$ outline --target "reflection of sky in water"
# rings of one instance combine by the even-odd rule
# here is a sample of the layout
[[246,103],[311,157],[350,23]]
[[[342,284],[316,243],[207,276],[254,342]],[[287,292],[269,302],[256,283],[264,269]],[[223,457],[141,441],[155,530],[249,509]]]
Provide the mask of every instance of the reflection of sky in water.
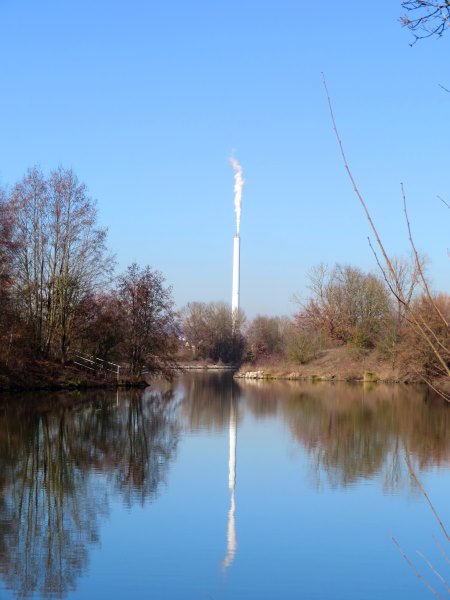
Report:
[[[336,390],[322,401],[316,385],[312,394],[298,397],[299,386],[243,387],[235,391],[237,422],[235,519],[238,547],[230,565],[224,572],[223,561],[227,554],[230,501],[230,389],[216,395],[213,388],[195,382],[196,393],[190,394],[188,385],[183,403],[170,412],[170,403],[160,406],[168,420],[158,415],[160,430],[152,432],[161,443],[180,426],[182,431],[155,493],[126,502],[114,478],[100,474],[96,484],[109,492],[109,518],[98,521],[99,544],[89,546],[89,564],[68,597],[79,598],[249,599],[337,598],[341,599],[428,598],[433,595],[415,578],[391,540],[392,533],[424,575],[445,595],[445,591],[414,550],[421,550],[445,576],[449,571],[431,535],[450,548],[422,495],[411,486],[402,453],[406,445],[422,452],[414,465],[441,464],[416,470],[444,521],[450,522],[447,502],[450,477],[448,462],[446,414],[426,407],[420,398],[411,397],[407,409],[402,398],[362,398],[359,389],[339,400]],[[400,485],[386,485],[386,477],[399,448]],[[367,449],[369,465],[362,460],[350,460],[344,449]],[[436,436],[436,422],[443,440],[440,446],[433,446]],[[0,598],[16,597],[2,588]],[[340,445],[336,452],[333,436],[337,436]],[[427,447],[433,449],[433,456],[425,456]],[[127,439],[117,433],[116,440]],[[379,439],[385,429],[387,438]]]

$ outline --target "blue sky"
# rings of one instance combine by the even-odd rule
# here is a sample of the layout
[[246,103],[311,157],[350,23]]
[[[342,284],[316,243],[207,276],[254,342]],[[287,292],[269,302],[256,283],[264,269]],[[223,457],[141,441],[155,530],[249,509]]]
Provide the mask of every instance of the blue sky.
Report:
[[332,129],[320,73],[325,71],[339,128],[352,170],[390,252],[399,255],[409,252],[399,182],[405,184],[416,245],[430,257],[429,273],[435,289],[448,291],[448,209],[436,196],[449,200],[450,96],[438,84],[450,87],[448,63],[450,36],[422,41],[411,47],[412,35],[399,24],[400,0],[305,3],[298,0],[182,1],[120,0],[0,0],[0,135],[0,185],[12,185],[31,166],[38,164],[46,172],[60,164],[73,169],[98,201],[100,223],[109,229],[109,247],[116,254],[119,272],[133,261],[161,270],[172,287],[179,308],[189,301],[231,300],[232,240],[234,234],[233,171],[227,159],[233,151],[243,168],[245,181],[241,226],[241,305],[247,314],[290,314],[296,310],[292,295],[306,296],[307,273],[317,263],[350,263],[369,271],[377,269],[366,239],[370,231],[346,175]]

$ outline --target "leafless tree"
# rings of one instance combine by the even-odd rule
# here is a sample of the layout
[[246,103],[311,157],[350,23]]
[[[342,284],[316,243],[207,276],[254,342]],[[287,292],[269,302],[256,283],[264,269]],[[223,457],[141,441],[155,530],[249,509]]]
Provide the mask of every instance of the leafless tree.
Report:
[[[443,374],[441,365],[429,344],[425,343],[420,331],[408,323],[408,314],[406,314],[406,325],[403,329],[402,335],[398,347],[399,361],[403,371],[411,376],[418,375],[429,381],[439,380]],[[426,323],[431,331],[440,354],[445,361],[450,365],[450,330],[436,311],[436,307],[445,319],[450,323],[450,298],[448,294],[441,293],[433,297],[433,305],[425,294],[414,300],[411,304],[411,308],[416,318]]]
[[303,322],[304,328],[312,328],[326,335],[329,339],[364,347],[373,347],[386,321],[391,319],[392,307],[386,286],[379,278],[372,274],[366,274],[356,267],[337,265],[331,269],[322,264],[310,272],[310,288],[313,294],[296,318],[299,327]]
[[0,188],[0,301],[3,307],[7,299],[12,281],[12,265],[15,248],[12,237],[12,217],[11,212],[8,208],[6,201],[6,195]]
[[236,364],[240,362],[244,347],[244,340],[240,330],[245,320],[244,314],[239,312],[233,324],[232,312],[230,306],[223,302],[213,302],[207,303],[191,302],[183,310],[183,332],[196,358],[209,359],[215,362],[221,361],[225,363]]
[[450,25],[450,2],[447,0],[403,0],[402,5],[406,12],[401,19],[404,26],[412,31],[416,40],[434,36],[441,37]]
[[280,357],[285,353],[286,341],[286,331],[289,319],[281,317],[273,317],[262,315],[257,315],[249,324],[245,332],[247,344],[247,355],[250,360],[255,361],[262,358],[275,357]]
[[170,378],[176,366],[176,354],[178,346],[178,325],[177,316],[173,309],[172,289],[165,286],[165,281],[163,275],[147,266],[143,268],[134,263],[119,277],[117,293],[121,315],[118,325],[122,328],[122,341],[121,346],[124,357],[128,362],[133,379],[140,379],[143,369]]
[[120,349],[121,335],[120,320],[122,315],[118,297],[114,292],[102,290],[88,295],[81,303],[78,309],[74,326],[73,344],[83,354],[98,357],[104,360],[116,362],[121,361]]
[[113,262],[106,252],[106,230],[97,226],[97,213],[95,203],[87,194],[86,186],[80,182],[72,171],[59,167],[46,178],[38,168],[30,169],[22,180],[15,185],[10,195],[8,206],[13,215],[13,234],[18,247],[14,269],[17,303],[32,332],[32,343],[35,349],[65,362],[71,341],[74,321],[79,304],[85,296],[111,273]]
[[13,283],[13,260],[16,249],[12,236],[12,216],[6,202],[6,195],[0,188],[0,308],[0,364],[3,363],[6,367],[8,366],[12,342],[15,332],[15,322],[11,291]]

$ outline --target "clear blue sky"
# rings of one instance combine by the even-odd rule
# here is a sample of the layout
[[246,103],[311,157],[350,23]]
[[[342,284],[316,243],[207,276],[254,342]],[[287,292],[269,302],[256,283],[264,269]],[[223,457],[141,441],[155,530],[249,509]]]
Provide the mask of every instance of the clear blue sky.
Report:
[[365,269],[377,269],[366,239],[370,231],[345,174],[331,126],[320,72],[325,71],[350,165],[391,254],[408,252],[399,183],[406,185],[411,220],[417,244],[430,258],[430,274],[435,288],[448,291],[449,211],[437,196],[450,200],[450,96],[438,84],[450,87],[449,54],[450,34],[439,40],[427,40],[410,47],[411,34],[400,26],[400,0],[305,3],[297,0],[162,1],[142,0],[0,0],[0,58],[1,62],[0,129],[0,185],[11,185],[36,163],[46,172],[60,164],[73,169],[98,201],[100,223],[109,228],[109,246],[118,258],[118,271],[134,260],[161,270],[173,288],[178,307],[189,301],[231,300],[232,240],[234,233],[233,172],[228,160],[232,150],[243,167],[245,182],[241,227],[241,305],[248,314],[289,314],[295,311],[292,294],[306,295],[307,273],[317,263],[350,263]]

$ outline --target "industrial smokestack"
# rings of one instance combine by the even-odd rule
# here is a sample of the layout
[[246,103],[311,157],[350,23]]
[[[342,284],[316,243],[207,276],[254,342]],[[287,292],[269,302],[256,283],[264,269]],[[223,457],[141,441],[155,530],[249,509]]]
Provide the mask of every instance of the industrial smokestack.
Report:
[[239,296],[240,294],[240,238],[239,234],[234,235],[233,252],[233,270],[232,293],[232,313],[235,318],[239,310],[240,300]]
[[236,216],[236,233],[234,237],[233,250],[233,270],[232,293],[232,313],[234,325],[236,321],[240,306],[240,223],[241,213],[242,191],[244,183],[242,168],[235,158],[231,156],[230,162],[235,172],[234,197],[234,201]]
[[240,233],[241,204],[242,196],[242,192],[244,181],[242,172],[242,168],[235,158],[230,156],[230,162],[235,172],[234,199],[236,218],[236,232],[238,236]]

